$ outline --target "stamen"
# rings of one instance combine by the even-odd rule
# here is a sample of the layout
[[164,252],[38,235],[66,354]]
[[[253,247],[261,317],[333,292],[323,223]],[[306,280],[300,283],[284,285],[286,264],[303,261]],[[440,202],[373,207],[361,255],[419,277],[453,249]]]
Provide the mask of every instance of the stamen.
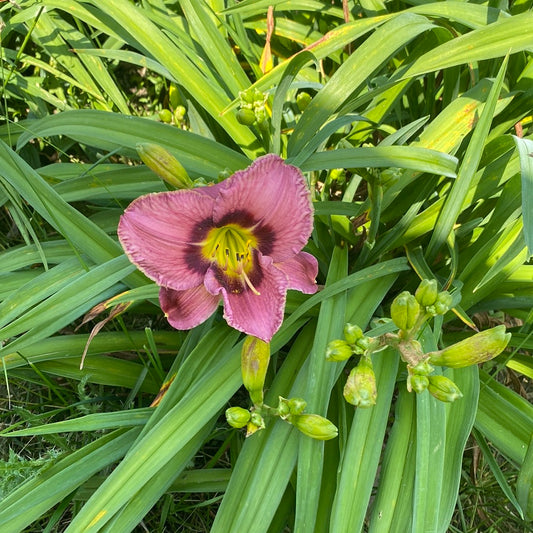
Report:
[[246,284],[254,294],[259,296],[260,294],[260,292],[255,288],[247,275],[243,270],[241,274],[241,275],[245,281],[247,283]]

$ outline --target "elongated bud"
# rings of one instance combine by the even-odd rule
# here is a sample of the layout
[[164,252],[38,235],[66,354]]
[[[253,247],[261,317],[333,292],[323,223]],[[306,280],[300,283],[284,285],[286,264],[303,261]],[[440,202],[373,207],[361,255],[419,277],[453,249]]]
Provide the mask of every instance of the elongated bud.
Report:
[[153,171],[169,184],[179,189],[185,189],[192,188],[193,184],[184,167],[169,152],[159,145],[148,143],[140,143],[135,146],[142,161]]
[[455,383],[447,377],[440,375],[433,375],[428,377],[429,381],[428,389],[431,395],[437,399],[444,402],[452,402],[463,396],[461,392]]
[[251,417],[251,413],[247,410],[243,408],[239,407],[232,407],[227,409],[225,413],[226,419],[228,423],[231,427],[237,428],[241,428],[247,425]]
[[438,287],[436,279],[423,279],[420,284],[415,293],[415,297],[421,306],[425,307],[433,305],[436,302],[438,294]]
[[254,405],[262,405],[263,401],[263,389],[270,358],[270,344],[265,342],[260,339],[253,336],[247,336],[244,342],[241,354],[241,368],[243,383],[249,394]]
[[347,360],[349,358],[353,355],[353,351],[351,346],[345,341],[340,339],[336,339],[328,343],[326,351],[326,360],[329,361],[335,361],[335,362]]
[[391,317],[395,325],[401,330],[408,330],[412,328],[416,322],[419,313],[420,307],[419,303],[413,295],[407,291],[402,291],[393,301],[391,307]]
[[377,396],[376,381],[370,357],[362,357],[358,365],[352,369],[346,382],[343,392],[344,397],[348,403],[360,407],[370,407],[375,405]]
[[317,414],[301,414],[297,415],[291,416],[289,420],[291,424],[304,434],[312,438],[319,440],[329,440],[337,437],[338,431],[337,427],[327,419]]
[[181,102],[181,97],[179,93],[179,89],[173,84],[171,84],[169,90],[169,102],[172,108],[174,109],[183,102]]
[[183,105],[179,105],[175,108],[174,113],[174,119],[177,124],[179,124],[183,121],[187,111],[185,107]]
[[257,413],[253,412],[250,417],[250,421],[248,422],[247,427],[246,437],[249,437],[257,431],[265,428],[265,425],[263,417]]
[[511,337],[511,333],[506,333],[506,328],[503,324],[475,334],[468,338],[454,344],[439,351],[428,353],[429,360],[433,365],[445,366],[453,368],[460,368],[477,364],[490,360],[500,354],[506,347]]
[[354,344],[363,337],[363,332],[361,328],[355,324],[346,323],[344,327],[344,336],[346,341],[350,344]]

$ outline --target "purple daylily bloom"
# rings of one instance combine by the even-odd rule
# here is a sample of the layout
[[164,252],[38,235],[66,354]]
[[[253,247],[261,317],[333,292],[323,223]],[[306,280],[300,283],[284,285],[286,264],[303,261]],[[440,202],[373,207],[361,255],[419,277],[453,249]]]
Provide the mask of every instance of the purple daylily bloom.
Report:
[[150,278],[160,285],[160,304],[170,324],[177,329],[190,329],[205,321],[216,309],[221,299],[224,304],[224,317],[231,327],[269,342],[282,323],[287,289],[294,289],[310,294],[316,292],[317,259],[302,250],[310,237],[313,223],[313,210],[305,180],[299,169],[285,163],[277,155],[269,154],[258,159],[248,168],[237,172],[225,181],[210,187],[150,194],[139,198],[130,204],[121,218],[118,228],[119,239],[129,259]]

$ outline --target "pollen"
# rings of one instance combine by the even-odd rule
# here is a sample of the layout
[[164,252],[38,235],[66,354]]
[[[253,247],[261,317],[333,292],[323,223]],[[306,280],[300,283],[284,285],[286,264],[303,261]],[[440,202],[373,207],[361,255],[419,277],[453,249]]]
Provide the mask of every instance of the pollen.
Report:
[[257,240],[252,231],[237,224],[229,224],[218,228],[212,228],[209,232],[202,244],[202,255],[209,261],[217,265],[223,274],[227,276],[233,280],[238,279],[255,294],[260,294],[253,285],[250,279],[250,274],[254,268],[254,257],[253,252],[257,247]]

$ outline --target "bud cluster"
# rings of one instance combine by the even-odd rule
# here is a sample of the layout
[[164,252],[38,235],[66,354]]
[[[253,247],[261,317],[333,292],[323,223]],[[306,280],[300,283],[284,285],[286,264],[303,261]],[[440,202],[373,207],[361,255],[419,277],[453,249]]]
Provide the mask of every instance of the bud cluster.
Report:
[[236,115],[238,122],[244,125],[251,126],[255,124],[262,125],[267,121],[268,115],[266,104],[267,96],[257,89],[247,89],[249,90],[239,92],[239,109]]
[[367,352],[375,340],[364,335],[362,329],[357,325],[347,323],[344,328],[344,340],[340,339],[332,340],[328,345],[326,351],[326,359],[329,361],[333,361],[337,362],[346,360],[355,355],[362,355]]
[[336,339],[329,343],[326,352],[326,360],[331,361],[345,361],[353,355],[362,355],[360,361],[351,371],[344,388],[344,397],[349,403],[361,407],[369,407],[376,403],[377,394],[375,377],[370,356],[387,346],[397,349],[407,368],[407,390],[421,393],[426,390],[440,401],[451,402],[463,396],[455,383],[445,376],[434,374],[434,366],[460,368],[488,361],[501,353],[507,345],[511,336],[502,325],[474,334],[470,337],[438,351],[424,353],[422,346],[416,338],[426,320],[437,315],[443,315],[453,307],[452,295],[446,291],[438,291],[437,281],[423,279],[414,295],[407,291],[400,293],[391,304],[391,319],[399,329],[399,333],[387,333],[378,337],[369,337],[364,335],[362,329],[358,325],[346,324],[344,331],[344,339]]
[[297,428],[302,433],[312,438],[320,440],[328,440],[336,437],[338,433],[336,426],[327,419],[317,414],[304,413],[307,403],[303,398],[293,398],[287,399],[280,396],[277,408],[270,407],[264,403],[264,385],[270,358],[270,344],[252,336],[247,336],[244,341],[241,356],[241,368],[243,383],[248,392],[253,405],[250,409],[235,407],[228,408],[225,413],[228,424],[235,428],[246,428],[246,437],[250,436],[257,431],[265,428],[265,417],[278,417]]
[[173,124],[181,128],[183,128],[185,124],[185,118],[187,111],[186,107],[184,106],[178,89],[175,85],[171,85],[169,91],[169,108],[164,108],[160,110],[158,114],[160,121],[169,124]]

